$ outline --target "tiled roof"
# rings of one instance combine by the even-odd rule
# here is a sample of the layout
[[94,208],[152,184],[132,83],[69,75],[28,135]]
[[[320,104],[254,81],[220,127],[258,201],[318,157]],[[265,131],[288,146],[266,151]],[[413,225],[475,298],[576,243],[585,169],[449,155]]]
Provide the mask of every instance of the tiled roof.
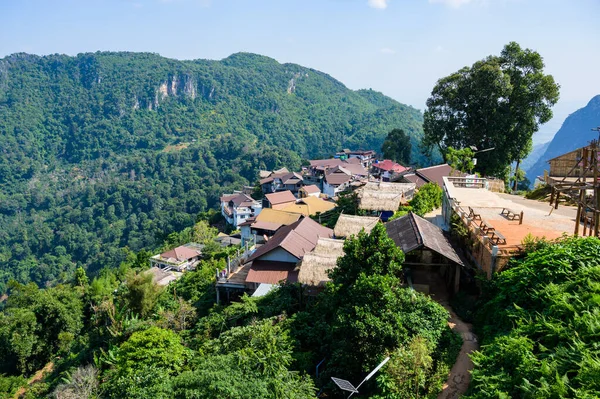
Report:
[[265,196],[271,205],[275,205],[290,202],[295,202],[296,200],[295,196],[293,195],[291,191],[287,190],[285,191],[267,194]]
[[450,242],[448,238],[440,228],[432,223],[410,212],[409,214],[385,224],[386,229],[389,236],[405,253],[424,247],[434,251],[460,265],[464,265],[457,252]]

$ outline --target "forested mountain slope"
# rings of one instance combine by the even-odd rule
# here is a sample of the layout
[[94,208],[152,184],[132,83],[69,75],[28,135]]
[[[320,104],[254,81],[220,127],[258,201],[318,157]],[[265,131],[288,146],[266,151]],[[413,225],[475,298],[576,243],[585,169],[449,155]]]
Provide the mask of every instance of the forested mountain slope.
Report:
[[547,149],[534,165],[527,169],[527,176],[532,183],[536,177],[542,175],[544,170],[549,168],[548,160],[565,153],[587,145],[591,139],[598,139],[598,133],[590,130],[600,125],[600,94],[591,99],[587,105],[568,116],[560,129],[549,144]]
[[20,53],[0,59],[0,273],[0,293],[10,277],[42,284],[64,279],[78,263],[93,269],[118,265],[126,253],[123,247],[135,251],[153,246],[171,232],[192,225],[197,214],[216,204],[220,194],[252,181],[258,168],[299,167],[301,159],[328,155],[342,148],[379,149],[388,131],[402,127],[413,139],[413,161],[425,164],[417,146],[422,133],[422,113],[371,90],[351,91],[327,74],[292,64],[281,64],[269,58],[240,52],[220,61],[179,61],[145,53],[87,53],[74,57],[55,55],[42,57]]

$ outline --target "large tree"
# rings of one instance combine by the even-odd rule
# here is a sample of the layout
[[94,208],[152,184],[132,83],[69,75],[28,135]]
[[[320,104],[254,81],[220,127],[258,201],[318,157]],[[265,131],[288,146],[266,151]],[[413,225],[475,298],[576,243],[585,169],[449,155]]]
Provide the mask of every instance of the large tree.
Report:
[[431,96],[427,101],[427,109],[424,116],[424,146],[431,150],[436,145],[445,157],[448,147],[459,149],[474,146],[481,150],[495,147],[495,150],[478,154],[477,171],[487,175],[504,175],[508,165],[523,158],[530,152],[533,134],[538,130],[539,126],[552,118],[551,108],[559,99],[559,86],[551,75],[544,74],[544,63],[539,53],[529,49],[522,49],[515,41],[506,45],[499,56],[490,56],[439,80],[433,90]]
[[390,159],[405,165],[410,164],[410,157],[412,146],[409,136],[401,129],[393,129],[388,134],[382,146],[381,150],[385,159]]

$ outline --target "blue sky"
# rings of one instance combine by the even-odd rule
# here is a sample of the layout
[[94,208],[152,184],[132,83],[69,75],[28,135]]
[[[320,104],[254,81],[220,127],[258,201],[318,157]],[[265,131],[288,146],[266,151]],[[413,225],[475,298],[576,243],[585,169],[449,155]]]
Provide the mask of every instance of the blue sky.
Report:
[[352,89],[372,88],[422,110],[436,80],[491,54],[498,54],[506,43],[512,40],[537,51],[544,57],[547,73],[552,74],[561,86],[561,99],[554,109],[555,118],[541,129],[535,138],[536,142],[548,141],[559,128],[566,116],[584,105],[595,95],[600,94],[600,0],[220,0],[1,0],[0,5],[0,57],[17,52],[41,54],[62,53],[73,55],[82,52],[106,50],[148,51],[179,59],[220,59],[239,51],[253,52],[269,56],[281,62],[293,62],[326,72]]

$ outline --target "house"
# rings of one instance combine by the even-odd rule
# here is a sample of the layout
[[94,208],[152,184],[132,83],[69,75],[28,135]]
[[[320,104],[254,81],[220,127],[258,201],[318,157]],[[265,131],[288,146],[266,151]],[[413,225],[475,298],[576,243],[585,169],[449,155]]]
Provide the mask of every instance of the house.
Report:
[[228,194],[221,196],[221,212],[227,222],[232,225],[237,229],[239,225],[249,218],[256,216],[261,212],[262,208],[261,202],[255,200],[246,194],[240,193],[236,193],[232,194]]
[[344,168],[340,166],[336,166],[325,175],[323,182],[323,193],[330,197],[334,197],[340,192],[347,190],[352,179],[351,172]]
[[411,212],[406,215],[385,224],[388,235],[405,254],[404,271],[408,284],[417,290],[427,293],[438,290],[440,285],[452,293],[458,292],[461,270],[465,265],[458,251],[441,228]]
[[402,180],[408,183],[415,183],[417,189],[428,183],[433,182],[438,184],[438,186],[443,187],[443,176],[464,177],[466,174],[455,169],[445,163],[446,164],[437,165],[425,168],[416,169],[414,173],[410,173],[402,175]]
[[292,224],[298,221],[302,216],[301,214],[288,212],[269,208],[264,208],[259,215],[252,219],[247,220],[245,223],[240,224],[241,236],[243,242],[247,242],[252,241],[255,234],[258,243],[261,243],[270,237],[274,235],[276,231],[283,226]]
[[358,159],[363,167],[369,169],[371,165],[375,158],[376,153],[372,150],[358,150],[352,151],[348,149],[345,149],[340,152],[336,153],[335,157],[346,160],[354,159]]
[[379,216],[384,222],[397,211],[400,205],[407,204],[413,197],[415,190],[415,184],[411,183],[397,183],[375,182],[367,182],[364,186],[357,190],[359,200],[358,207],[362,210],[368,211]]
[[282,175],[278,174],[273,177],[272,188],[273,192],[286,191],[290,191],[297,196],[299,190],[303,185],[303,177],[298,173],[294,172],[290,172]]
[[334,228],[334,234],[335,238],[347,238],[351,236],[357,236],[360,231],[364,229],[365,233],[370,233],[373,228],[380,220],[378,217],[341,214],[338,219]]
[[246,286],[251,289],[256,289],[260,283],[271,284],[277,284],[283,280],[291,282],[298,282],[298,271],[295,267],[305,254],[313,250],[317,244],[319,238],[332,238],[333,230],[326,228],[309,218],[303,218],[293,224],[280,228],[271,239],[252,253],[244,267],[248,270],[246,278]]
[[186,270],[195,268],[202,255],[202,245],[193,243],[189,243],[159,254],[155,255],[150,258],[150,266],[165,270],[175,270],[182,272]]
[[381,178],[383,181],[387,182],[398,179],[401,174],[406,172],[410,170],[410,169],[390,160],[385,160],[381,161],[376,161],[372,163],[372,175],[377,178]]
[[323,213],[330,211],[336,207],[336,204],[333,202],[325,200],[320,198],[312,197],[307,197],[299,200],[294,204],[288,206],[282,209],[283,211],[301,214],[305,216],[311,216]]
[[[593,180],[592,153],[592,146],[585,146],[553,158],[547,161],[550,167],[548,172],[544,179],[546,183],[553,186],[558,183],[566,184],[576,182],[585,175],[586,180]],[[600,162],[600,155],[598,157]]]
[[266,194],[263,200],[263,207],[268,208],[276,209],[280,210],[288,206],[296,203],[296,198],[291,191],[287,190],[288,191],[283,191],[274,193]]
[[348,171],[350,175],[356,178],[368,177],[368,170],[361,164],[359,160],[354,158],[345,160],[338,158],[330,159],[310,160],[309,173],[312,176],[318,176],[322,177],[329,173],[332,170],[338,167],[341,167]]
[[282,177],[287,175],[291,172],[285,167],[278,170],[272,171],[262,171],[264,170],[259,171],[259,183],[261,187],[263,194],[274,192],[276,191],[276,186],[274,185],[275,179],[279,179],[279,183],[281,178]]
[[298,273],[298,281],[306,287],[306,293],[309,295],[315,295],[322,291],[326,283],[331,280],[328,275],[328,271],[336,267],[338,258],[344,256],[343,246],[344,240],[325,238],[319,238],[315,247],[312,251],[306,253],[297,267]]
[[321,191],[317,185],[307,185],[300,188],[298,193],[299,197],[299,198],[314,197],[319,197],[321,193]]

